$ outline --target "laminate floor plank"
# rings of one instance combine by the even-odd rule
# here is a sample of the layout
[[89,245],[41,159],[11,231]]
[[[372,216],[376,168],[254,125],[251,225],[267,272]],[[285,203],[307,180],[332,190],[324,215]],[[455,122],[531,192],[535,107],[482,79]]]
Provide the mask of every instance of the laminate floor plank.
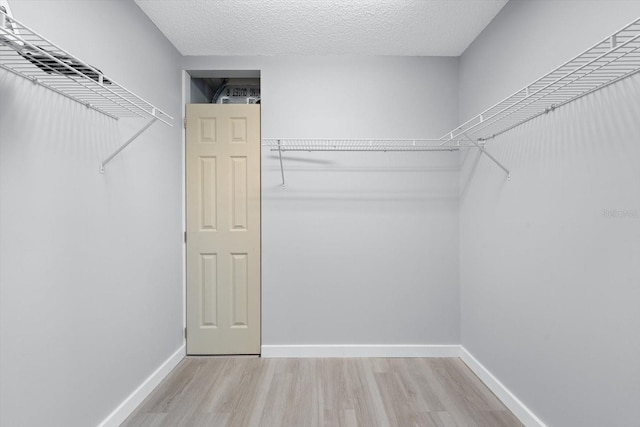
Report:
[[522,427],[521,423],[473,373],[459,358],[376,358],[276,359],[220,357],[186,357],[121,426],[128,427],[356,427],[418,426],[423,427]]
[[145,413],[140,415],[136,421],[136,427],[163,427],[165,422],[166,414],[158,413]]
[[364,359],[343,359],[344,367],[343,374],[347,380],[347,386],[346,391],[351,408],[355,411],[356,421],[360,426],[383,427],[390,426],[381,396],[376,384],[374,374],[371,368],[371,361]]
[[425,359],[411,358],[413,359],[401,359],[404,363],[404,367],[399,370],[403,382],[411,383],[413,388],[420,396],[422,403],[420,410],[430,412],[444,412],[445,408],[441,401],[435,388],[429,377],[431,374],[431,367],[425,363]]

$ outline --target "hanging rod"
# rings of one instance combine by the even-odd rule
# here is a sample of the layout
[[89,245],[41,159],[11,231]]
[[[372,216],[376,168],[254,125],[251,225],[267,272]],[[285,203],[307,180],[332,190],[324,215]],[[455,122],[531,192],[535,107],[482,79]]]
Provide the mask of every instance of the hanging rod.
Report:
[[496,137],[535,118],[553,111],[557,108],[640,72],[640,17],[629,24],[520,90],[516,92],[459,126],[440,138],[443,144],[467,135],[477,141],[485,141]]
[[465,147],[474,146],[463,140],[448,141],[449,145],[443,145],[441,140],[421,139],[319,139],[289,138],[262,138],[262,146],[272,151],[278,151],[282,182],[281,186],[285,187],[285,180],[282,153],[287,151],[296,152],[304,151],[309,152],[412,152],[442,151],[453,152]]
[[443,145],[441,140],[435,139],[317,139],[295,138],[265,138],[261,140],[263,146],[268,148],[272,151],[305,151],[309,152],[322,151],[364,151],[391,152],[414,151],[458,151],[461,147],[469,146],[468,142],[461,138],[451,141],[447,141],[447,145]]
[[138,132],[104,161],[100,164],[100,171],[104,172],[104,166],[108,163],[121,151],[154,123],[159,121],[171,126],[172,117],[145,100],[136,95],[103,74],[100,70],[72,55],[0,9],[0,67],[45,88],[116,120],[127,117],[151,119]]

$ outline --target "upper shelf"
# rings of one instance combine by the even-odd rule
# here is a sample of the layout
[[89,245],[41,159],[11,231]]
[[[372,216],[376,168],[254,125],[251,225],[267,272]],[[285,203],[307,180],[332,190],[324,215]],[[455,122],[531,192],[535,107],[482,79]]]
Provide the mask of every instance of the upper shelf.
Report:
[[357,140],[341,139],[263,139],[263,145],[275,151],[431,151],[454,150],[465,147],[482,145],[482,142],[495,137],[539,116],[636,73],[640,72],[640,17],[633,22],[537,80],[474,117],[438,139],[400,140],[361,139]]
[[59,47],[7,14],[0,10],[0,67],[23,77],[115,119],[126,117],[154,118],[170,125],[173,118],[156,107],[118,84],[112,79],[107,77],[98,69],[82,61]]
[[467,143],[452,145],[439,140],[417,139],[413,140],[405,139],[400,140],[384,139],[295,139],[285,138],[281,139],[273,138],[262,139],[262,145],[274,151],[358,151],[379,151],[383,152],[400,151],[457,151],[462,145],[467,146]]
[[480,141],[490,139],[545,113],[640,71],[640,18],[633,22],[552,71],[461,125],[442,137],[441,141],[453,141],[468,136]]

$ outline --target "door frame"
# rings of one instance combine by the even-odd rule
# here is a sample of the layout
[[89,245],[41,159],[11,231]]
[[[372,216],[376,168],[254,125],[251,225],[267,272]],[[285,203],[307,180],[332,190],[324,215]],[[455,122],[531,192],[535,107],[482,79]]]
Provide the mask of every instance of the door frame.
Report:
[[[231,77],[260,78],[262,81],[261,70],[213,70],[209,69],[205,70],[188,70],[183,68],[181,71],[182,82],[181,117],[181,121],[178,125],[182,128],[181,137],[181,222],[183,236],[186,236],[186,221],[187,221],[186,210],[186,129],[184,125],[186,118],[186,104],[190,104],[191,94],[191,77]],[[186,239],[182,239],[182,303],[183,317],[182,330],[184,331],[182,335],[182,342],[186,357],[187,300],[187,296]],[[263,299],[262,262],[260,262],[260,344],[262,348],[263,316]],[[260,172],[261,183],[260,194],[260,255],[262,260],[262,206],[263,202],[262,181],[262,166]],[[261,105],[260,124],[261,136],[262,134],[262,102]],[[262,158],[262,145],[260,142],[260,155]]]

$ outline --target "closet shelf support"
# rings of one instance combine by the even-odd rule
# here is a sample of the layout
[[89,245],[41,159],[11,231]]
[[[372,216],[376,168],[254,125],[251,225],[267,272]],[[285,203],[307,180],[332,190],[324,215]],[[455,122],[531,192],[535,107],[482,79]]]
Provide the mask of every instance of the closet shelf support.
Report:
[[122,145],[103,161],[100,165],[100,173],[104,173],[104,169],[106,165],[130,144],[155,123],[159,119],[155,115],[155,110],[153,116],[145,125]]
[[282,155],[282,145],[280,140],[277,141],[278,146],[278,150],[280,166],[281,170],[282,183],[281,186],[284,187],[285,187],[285,179],[283,166]]
[[487,152],[485,148],[483,143],[482,145],[468,136],[466,132],[462,132],[462,135],[467,139],[480,150],[482,154],[484,154],[498,166],[507,174],[507,180],[511,180],[510,171],[503,165],[488,152]]

